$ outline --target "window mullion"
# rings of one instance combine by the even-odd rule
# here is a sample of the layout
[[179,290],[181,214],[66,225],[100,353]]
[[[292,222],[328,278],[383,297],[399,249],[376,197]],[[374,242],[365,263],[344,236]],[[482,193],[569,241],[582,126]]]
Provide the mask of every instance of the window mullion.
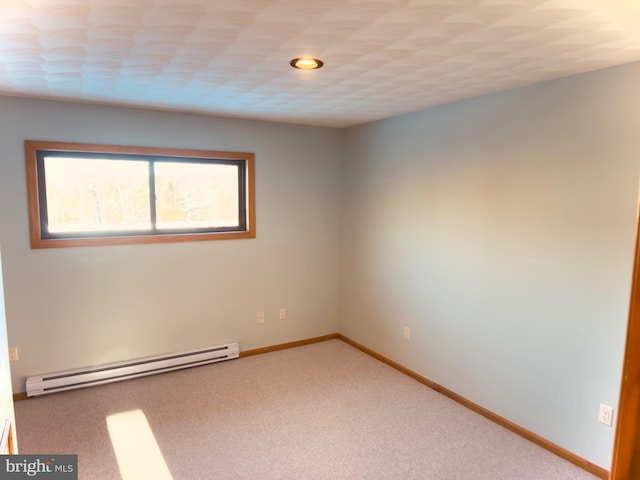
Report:
[[246,229],[247,218],[246,177],[246,167],[244,166],[238,165],[238,188],[239,200],[238,204],[239,212],[239,226],[242,231]]
[[155,178],[155,163],[153,158],[148,159],[149,171],[149,207],[151,227],[151,232],[156,233],[157,232],[156,203]]

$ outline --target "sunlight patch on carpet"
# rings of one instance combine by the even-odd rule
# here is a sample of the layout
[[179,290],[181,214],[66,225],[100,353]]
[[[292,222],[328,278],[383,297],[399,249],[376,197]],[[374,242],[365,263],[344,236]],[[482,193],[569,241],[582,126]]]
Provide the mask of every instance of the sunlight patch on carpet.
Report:
[[107,416],[106,420],[113,447],[117,460],[119,469],[123,480],[138,480],[144,478],[152,478],[156,480],[173,480],[172,476],[158,445],[144,412],[138,409]]

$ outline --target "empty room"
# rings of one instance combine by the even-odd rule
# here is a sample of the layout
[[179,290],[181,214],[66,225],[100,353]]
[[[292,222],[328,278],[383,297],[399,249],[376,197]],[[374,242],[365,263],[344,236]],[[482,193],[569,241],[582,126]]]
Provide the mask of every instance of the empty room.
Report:
[[640,302],[636,245],[640,152],[640,1],[582,0],[8,0],[0,3],[0,382],[1,478],[47,477],[49,468],[68,479],[305,479],[561,480],[640,479]]

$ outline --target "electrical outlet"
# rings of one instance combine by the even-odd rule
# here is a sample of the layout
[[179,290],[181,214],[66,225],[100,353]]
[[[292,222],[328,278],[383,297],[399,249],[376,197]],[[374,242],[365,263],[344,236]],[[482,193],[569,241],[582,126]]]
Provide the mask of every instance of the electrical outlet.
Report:
[[285,320],[286,318],[286,308],[280,308],[279,313],[279,319],[281,320]]
[[600,404],[598,421],[606,425],[612,426],[613,420],[613,412],[614,412],[613,408],[609,406],[604,404]]
[[406,340],[410,340],[410,328],[408,327],[404,327],[404,337]]
[[18,347],[10,347],[9,350],[9,360],[12,361],[18,361],[19,358],[18,353]]
[[257,324],[264,324],[265,322],[265,313],[263,312],[258,312],[257,315]]

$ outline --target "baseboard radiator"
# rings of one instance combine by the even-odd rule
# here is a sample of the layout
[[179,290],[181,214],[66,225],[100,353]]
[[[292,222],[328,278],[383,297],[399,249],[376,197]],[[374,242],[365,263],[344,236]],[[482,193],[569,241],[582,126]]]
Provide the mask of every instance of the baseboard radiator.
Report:
[[26,392],[29,397],[108,383],[212,363],[238,358],[239,350],[237,342],[224,345],[192,350],[163,355],[141,358],[129,361],[107,364],[99,366],[44,374],[29,377],[26,381]]

